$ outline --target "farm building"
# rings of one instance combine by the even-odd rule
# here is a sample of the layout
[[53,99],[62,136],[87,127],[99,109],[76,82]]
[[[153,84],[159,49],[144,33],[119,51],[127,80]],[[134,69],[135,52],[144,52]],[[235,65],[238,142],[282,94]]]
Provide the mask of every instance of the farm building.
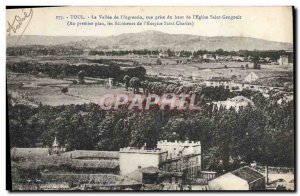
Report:
[[259,79],[259,76],[253,72],[250,73],[250,74],[245,77],[244,81],[250,83],[255,81]]
[[209,186],[210,190],[264,190],[265,188],[265,178],[263,175],[247,166],[242,168],[241,168],[225,174],[209,182]]

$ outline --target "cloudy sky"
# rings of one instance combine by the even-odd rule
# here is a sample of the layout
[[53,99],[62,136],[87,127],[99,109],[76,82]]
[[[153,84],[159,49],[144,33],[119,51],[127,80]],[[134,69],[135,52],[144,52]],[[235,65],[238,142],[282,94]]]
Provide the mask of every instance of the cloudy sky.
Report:
[[[7,31],[12,35],[44,35],[77,36],[107,36],[116,35],[124,33],[134,33],[149,30],[155,30],[173,34],[191,34],[203,36],[239,36],[259,38],[274,41],[293,43],[293,20],[291,7],[57,7],[55,8],[34,8],[31,13],[29,9],[7,10]],[[85,20],[71,20],[74,22],[95,22],[101,20],[92,20],[91,15],[97,16],[100,15],[109,15],[144,16],[164,16],[171,15],[173,19],[167,22],[174,22],[179,21],[173,16],[202,15],[210,17],[210,15],[223,16],[241,16],[241,19],[237,20],[212,19],[204,20],[189,20],[183,19],[182,22],[194,22],[194,26],[125,26],[77,26],[67,26],[67,21],[70,21],[70,15],[76,14],[84,15]],[[24,18],[25,14],[29,15],[21,23],[16,21],[13,23],[16,17]],[[56,16],[63,16],[65,20],[58,20]],[[119,22],[134,22],[135,20],[128,21],[124,20],[119,20]],[[10,24],[16,29],[9,28],[8,24]],[[156,19],[146,21],[157,22]],[[106,23],[106,19],[101,21]]]

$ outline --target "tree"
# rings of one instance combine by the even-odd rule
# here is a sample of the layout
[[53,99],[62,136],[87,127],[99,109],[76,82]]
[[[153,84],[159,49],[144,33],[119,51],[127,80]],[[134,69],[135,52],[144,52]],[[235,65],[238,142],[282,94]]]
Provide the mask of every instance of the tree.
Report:
[[162,63],[161,59],[159,58],[157,58],[156,63],[157,65],[161,65]]
[[143,89],[143,93],[147,96],[148,96],[148,90],[147,89],[149,82],[150,81],[146,80],[142,82],[141,83]]
[[79,82],[80,84],[84,84],[85,83],[84,79],[85,75],[85,71],[84,70],[80,70],[82,71],[79,71],[77,75],[78,77]]
[[128,90],[130,78],[128,75],[125,75],[123,79],[123,80],[125,83],[125,89]]
[[63,87],[61,90],[62,93],[67,93],[68,91],[68,87]]
[[140,81],[140,79],[136,77],[132,77],[134,78],[131,78],[129,84],[130,82],[130,85],[133,89],[133,93],[135,94],[139,93]]
[[254,69],[260,69],[259,61],[259,57],[260,56],[257,55],[253,56],[252,60],[253,66],[254,64]]

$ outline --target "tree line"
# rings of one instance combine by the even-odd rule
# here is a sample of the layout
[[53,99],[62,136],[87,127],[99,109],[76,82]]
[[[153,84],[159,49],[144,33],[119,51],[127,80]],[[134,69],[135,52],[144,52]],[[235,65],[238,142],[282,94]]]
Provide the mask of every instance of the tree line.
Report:
[[[111,150],[118,151],[121,147],[132,146],[140,147],[147,143],[147,147],[155,147],[157,140],[181,141],[190,140],[201,141],[203,161],[203,169],[216,170],[220,171],[227,170],[232,166],[232,158],[236,163],[256,161],[261,164],[266,164],[274,166],[294,166],[294,101],[278,105],[276,96],[272,96],[268,99],[264,98],[261,94],[252,92],[251,97],[255,103],[255,107],[245,107],[238,112],[233,109],[228,110],[224,108],[217,109],[209,102],[201,105],[201,110],[195,113],[156,109],[140,112],[123,109],[108,113],[104,111],[96,104],[69,105],[53,106],[41,105],[37,108],[26,105],[13,105],[8,93],[8,111],[10,147],[28,147],[51,146],[55,136],[61,145],[70,150]],[[200,91],[200,97],[209,97],[220,89]]]
[[[263,50],[265,51],[257,50],[251,50],[227,51],[220,49],[213,51],[201,50],[193,51],[189,51],[185,50],[177,51],[171,49],[163,50],[149,50],[145,49],[139,50],[111,50],[91,49],[87,51],[90,56],[98,55],[105,56],[103,55],[112,56],[122,56],[131,54],[138,55],[153,55],[158,56],[162,52],[164,52],[170,57],[178,56],[183,57],[188,57],[192,56],[196,57],[201,56],[205,54],[219,55],[230,56],[243,56],[241,57],[257,56],[263,58],[269,57],[271,60],[275,61],[279,59],[280,55],[284,55],[288,53],[283,50]],[[84,49],[72,46],[53,46],[31,45],[28,46],[20,46],[8,47],[6,51],[7,56],[22,56],[41,55],[45,56],[52,55],[84,55]]]
[[114,78],[118,81],[122,81],[124,75],[128,75],[132,77],[137,77],[141,79],[145,77],[146,73],[146,69],[140,66],[132,68],[126,70],[122,70],[119,65],[110,64],[110,65],[95,63],[74,65],[72,64],[42,63],[26,61],[21,62],[7,62],[7,70],[18,73],[24,73],[28,74],[37,75],[41,73],[50,77],[55,78],[62,78],[68,76],[77,76],[80,71],[84,71],[85,77],[106,78]]

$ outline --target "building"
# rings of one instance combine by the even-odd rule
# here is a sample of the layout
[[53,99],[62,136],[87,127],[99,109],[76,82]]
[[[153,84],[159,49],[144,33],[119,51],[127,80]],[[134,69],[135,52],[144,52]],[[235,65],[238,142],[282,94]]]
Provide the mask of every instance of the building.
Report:
[[12,148],[11,153],[11,159],[15,161],[26,161],[31,160],[36,158],[48,156],[50,153],[49,148]]
[[244,81],[250,83],[255,81],[259,79],[259,76],[253,72],[250,73],[250,74],[245,77]]
[[245,61],[245,57],[239,56],[232,56],[232,60],[234,61],[243,62]]
[[243,96],[237,96],[235,97],[230,99],[229,97],[226,101],[223,101],[213,102],[216,106],[218,110],[223,107],[228,110],[231,108],[233,108],[237,111],[241,110],[239,109],[241,108],[249,106],[255,106],[253,101]]
[[141,149],[130,147],[126,147],[128,148],[121,148],[119,154],[120,169],[120,173],[121,175],[125,175],[130,173],[138,169],[149,167],[154,167],[159,168],[163,162],[167,161],[167,156],[168,152],[160,149],[149,149],[141,148]]
[[222,86],[226,89],[229,89],[231,85],[232,81],[231,79],[222,77],[213,77],[210,79],[205,81],[205,85],[209,87],[218,87]]
[[241,168],[225,174],[209,182],[209,189],[212,190],[265,190],[265,177],[260,173],[246,166]]
[[73,150],[75,151],[71,151],[63,153],[60,155],[63,157],[75,159],[88,160],[118,160],[119,158],[119,151],[103,151],[85,150]]
[[59,144],[58,143],[56,138],[56,136],[52,145],[51,152],[51,154],[59,154],[60,152]]
[[215,59],[214,55],[210,54],[204,54],[202,57],[203,60],[210,61],[215,61]]
[[279,59],[278,60],[279,65],[288,65],[293,63],[293,53],[291,52],[286,52],[288,53],[284,55],[280,55]]
[[158,141],[157,146],[157,148],[167,152],[167,160],[162,164],[161,168],[163,171],[172,172],[183,172],[186,176],[187,179],[192,180],[196,178],[200,175],[201,169],[201,145],[200,141],[196,142],[193,141],[189,142],[187,141],[183,142],[177,141],[173,142],[163,141]]
[[216,60],[221,61],[222,61],[226,60],[226,56],[224,55],[220,55],[216,54]]
[[181,142],[177,141],[173,142],[169,142],[165,140],[166,141],[158,141],[156,149],[152,149],[140,148],[142,149],[128,147],[126,148],[121,148],[119,153],[120,171],[120,175],[127,175],[131,173],[141,169],[150,167],[154,167],[160,170],[160,174],[164,173],[164,175],[168,174],[170,178],[170,181],[177,181],[175,180],[184,177],[190,180],[197,178],[200,174],[201,170],[201,146],[200,142],[189,141]]

